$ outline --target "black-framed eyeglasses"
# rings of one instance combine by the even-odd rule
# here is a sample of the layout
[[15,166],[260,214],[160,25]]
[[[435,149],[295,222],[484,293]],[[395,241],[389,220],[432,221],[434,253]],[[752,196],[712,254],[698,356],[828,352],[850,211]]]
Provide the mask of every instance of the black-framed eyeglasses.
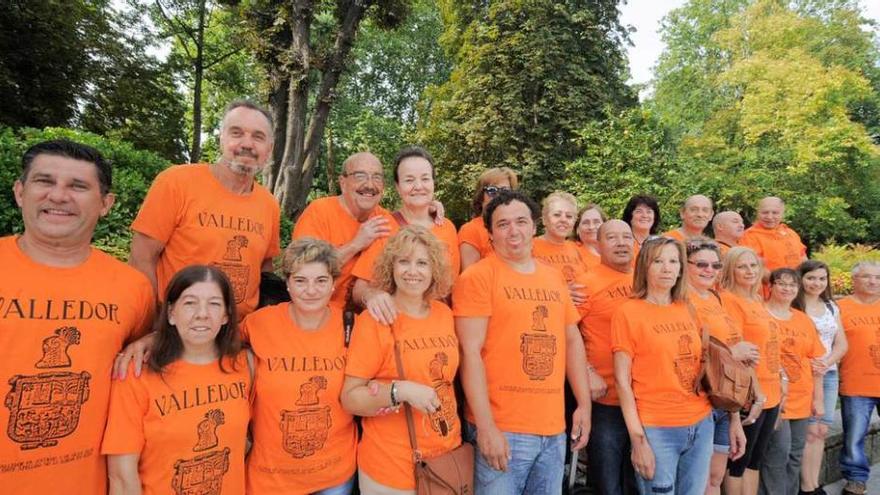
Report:
[[365,182],[368,180],[372,180],[373,182],[382,183],[384,182],[385,178],[383,174],[379,173],[368,174],[367,172],[359,171],[353,172],[344,172],[342,175],[345,177],[350,177],[354,178],[358,182]]
[[504,191],[509,191],[512,189],[508,187],[498,186],[484,186],[482,191],[490,197],[496,196],[499,192]]
[[688,261],[689,264],[693,265],[702,270],[710,267],[716,270],[720,270],[724,267],[722,262],[712,262],[712,263],[704,261]]

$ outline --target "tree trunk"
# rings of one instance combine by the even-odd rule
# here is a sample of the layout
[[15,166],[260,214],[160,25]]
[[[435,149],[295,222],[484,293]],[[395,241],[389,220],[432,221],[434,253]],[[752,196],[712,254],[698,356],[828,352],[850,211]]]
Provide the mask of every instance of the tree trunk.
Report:
[[194,71],[195,73],[193,95],[193,125],[192,144],[190,154],[190,162],[195,163],[200,162],[202,149],[201,143],[202,121],[202,101],[201,103],[204,65],[204,37],[206,6],[206,1],[201,1],[199,7],[199,16],[196,34],[196,56],[194,62]]
[[[310,121],[308,130],[300,147],[301,161],[287,161],[293,157],[285,153],[285,159],[282,168],[284,179],[282,185],[284,189],[280,198],[282,211],[295,221],[304,208],[311,188],[319,153],[320,147],[332,104],[336,97],[335,90],[347,58],[351,50],[359,25],[370,3],[368,0],[351,1],[345,13],[332,50],[322,69],[321,84],[315,100],[316,104]],[[288,139],[292,135],[288,128]],[[298,35],[294,31],[294,39]],[[291,109],[295,102],[291,101]],[[291,83],[293,89],[294,79]]]
[[265,174],[265,187],[270,191],[274,191],[280,175],[279,171],[282,162],[286,144],[286,129],[288,106],[288,95],[289,79],[277,66],[273,66],[269,72],[270,89],[268,98],[269,108],[273,118],[274,126],[273,154],[271,163],[267,166]]
[[331,195],[337,195],[337,187],[333,151],[332,128],[328,127],[326,131],[326,145],[327,149],[326,170],[328,189],[328,193]]

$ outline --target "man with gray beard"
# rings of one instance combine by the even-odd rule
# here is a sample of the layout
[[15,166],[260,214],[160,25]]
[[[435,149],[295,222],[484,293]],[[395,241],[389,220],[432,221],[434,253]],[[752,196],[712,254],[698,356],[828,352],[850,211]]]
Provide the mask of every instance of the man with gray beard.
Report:
[[159,174],[154,181],[132,226],[133,234],[129,264],[146,274],[160,300],[168,282],[177,271],[191,264],[207,264],[221,269],[229,278],[233,288],[239,320],[255,309],[258,302],[261,271],[272,271],[272,260],[279,252],[280,209],[272,194],[255,181],[255,175],[262,170],[272,155],[273,137],[271,117],[266,110],[249,101],[237,100],[228,106],[221,123],[219,141],[221,155],[216,163],[173,166]]

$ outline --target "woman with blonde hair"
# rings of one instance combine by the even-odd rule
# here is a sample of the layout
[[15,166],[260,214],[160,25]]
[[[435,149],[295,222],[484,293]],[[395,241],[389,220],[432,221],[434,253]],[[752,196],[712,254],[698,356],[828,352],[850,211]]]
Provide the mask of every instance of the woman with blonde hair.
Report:
[[514,171],[507,167],[496,167],[485,170],[478,179],[471,203],[474,216],[470,221],[462,225],[458,233],[462,271],[472,264],[494,252],[492,246],[488,231],[483,222],[482,213],[484,208],[499,191],[518,189],[518,179]]
[[703,392],[696,393],[701,366],[701,335],[699,323],[693,318],[687,305],[686,256],[684,246],[671,238],[648,239],[643,245],[638,257],[633,281],[632,299],[616,310],[611,322],[615,380],[626,425],[632,444],[632,458],[640,493],[674,493],[680,495],[702,495],[706,485],[713,445],[714,424],[709,400]]
[[545,233],[534,238],[532,245],[532,253],[534,257],[559,270],[563,275],[569,287],[573,304],[577,306],[584,302],[586,296],[581,292],[583,279],[588,269],[578,246],[569,238],[573,231],[576,221],[578,208],[576,198],[568,192],[556,191],[547,196],[542,203],[542,219]]
[[758,491],[761,466],[780,413],[784,392],[783,370],[781,363],[779,326],[765,306],[761,295],[763,264],[754,251],[746,247],[733,247],[725,257],[721,283],[723,290],[721,295],[724,308],[742,329],[744,340],[758,346],[758,359],[751,362],[755,367],[759,394],[752,408],[758,407],[761,411],[754,421],[743,421],[744,431],[747,440],[745,456],[728,463],[728,474],[724,483],[724,492],[731,495],[755,495]]
[[[413,455],[406,415],[412,414],[415,437],[421,457],[429,459],[449,452],[461,445],[461,426],[457,412],[457,404],[452,384],[458,370],[459,355],[452,311],[441,301],[451,290],[448,266],[441,243],[425,228],[408,225],[390,238],[375,266],[373,284],[391,295],[399,310],[398,318],[390,325],[382,324],[366,310],[357,317],[345,372],[346,376],[341,399],[346,411],[363,417],[363,436],[359,446],[358,467],[360,491],[366,495],[389,495],[414,494],[416,486]],[[381,414],[389,408],[396,409],[405,404],[413,411],[399,414]],[[397,351],[403,369],[397,368]]]

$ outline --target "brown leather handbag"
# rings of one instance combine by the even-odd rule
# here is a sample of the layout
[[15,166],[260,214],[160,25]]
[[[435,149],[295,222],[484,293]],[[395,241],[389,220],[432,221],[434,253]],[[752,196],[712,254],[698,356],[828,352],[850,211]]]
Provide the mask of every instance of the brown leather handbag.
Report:
[[[415,468],[416,491],[418,495],[472,495],[474,491],[473,481],[474,477],[474,448],[470,443],[462,441],[461,445],[449,452],[430,459],[423,458],[418,448],[412,410],[408,403],[404,403],[404,407],[410,443],[413,453],[413,459]],[[394,348],[395,358],[399,376],[401,380],[406,380],[398,343],[395,337]]]
[[[719,339],[710,336],[708,328],[705,324],[701,324],[702,356],[700,379],[695,382],[695,392],[705,391],[713,407],[730,412],[740,411],[748,406],[755,398],[754,380],[755,376],[751,367],[735,359],[729,347]],[[695,322],[700,322],[692,303],[688,303],[690,313]]]

